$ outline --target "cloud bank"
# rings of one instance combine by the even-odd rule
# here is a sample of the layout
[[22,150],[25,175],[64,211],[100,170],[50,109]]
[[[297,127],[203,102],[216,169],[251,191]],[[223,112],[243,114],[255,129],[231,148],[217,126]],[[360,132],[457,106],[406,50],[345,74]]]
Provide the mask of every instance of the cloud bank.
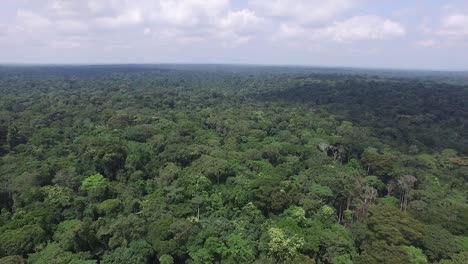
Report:
[[[377,56],[381,50],[387,50],[398,44],[402,50],[415,48],[436,49],[450,46],[465,47],[468,41],[468,12],[464,12],[468,6],[463,6],[462,1],[452,0],[454,8],[442,8],[438,3],[424,4],[438,11],[423,10],[404,1],[396,0],[389,6],[369,0],[331,0],[327,1],[311,0],[202,0],[45,0],[41,1],[25,0],[14,1],[8,0],[6,6],[0,14],[9,18],[0,19],[0,47],[4,46],[28,49],[32,52],[39,47],[57,50],[80,50],[88,54],[94,49],[109,52],[127,50],[131,47],[150,48],[151,46],[164,49],[166,54],[173,54],[176,49],[189,51],[188,61],[192,58],[202,58],[202,54],[196,53],[206,47],[214,51],[225,50],[226,57],[234,50],[256,52],[260,54],[266,49],[270,49],[271,57],[280,56],[274,52],[275,47],[292,47],[312,51],[311,47],[321,47],[315,50],[323,53],[337,51],[341,52],[342,56],[355,55]],[[284,60],[289,55],[284,52],[280,59]]]

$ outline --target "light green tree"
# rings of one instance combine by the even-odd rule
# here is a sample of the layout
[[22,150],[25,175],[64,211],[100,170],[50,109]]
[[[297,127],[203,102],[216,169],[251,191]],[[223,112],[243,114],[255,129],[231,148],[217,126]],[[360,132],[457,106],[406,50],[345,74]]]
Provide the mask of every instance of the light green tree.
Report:
[[299,250],[303,247],[304,243],[304,239],[296,235],[291,236],[287,236],[283,230],[279,228],[273,227],[268,230],[270,240],[268,244],[269,246],[269,256],[278,261],[283,261],[289,258],[293,258],[299,254]]
[[89,196],[96,199],[104,198],[107,194],[108,188],[108,180],[105,178],[100,174],[95,174],[88,177],[83,180],[81,186],[81,190],[86,191],[88,195]]

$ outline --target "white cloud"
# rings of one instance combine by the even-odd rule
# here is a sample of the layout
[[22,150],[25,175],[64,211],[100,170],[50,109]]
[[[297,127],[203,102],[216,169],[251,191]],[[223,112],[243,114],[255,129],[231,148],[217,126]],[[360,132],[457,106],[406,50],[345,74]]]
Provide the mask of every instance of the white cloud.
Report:
[[234,47],[249,42],[252,38],[252,33],[261,29],[261,26],[265,23],[264,19],[260,18],[256,16],[255,12],[247,9],[245,9],[238,11],[230,11],[227,15],[220,19],[217,29],[215,29],[215,37],[222,40],[222,45],[228,47]]
[[378,49],[374,47],[375,48],[365,49],[348,48],[346,49],[350,54],[357,55],[365,55],[367,56],[374,55],[378,54],[379,50]]
[[204,1],[196,0],[160,0],[158,8],[151,13],[152,20],[158,23],[173,25],[179,27],[196,26],[201,24],[212,23],[229,8],[229,0],[202,0]]
[[143,30],[143,33],[146,37],[146,35],[150,35],[152,32],[151,28],[147,27]]
[[58,30],[59,32],[64,33],[81,33],[86,32],[89,28],[87,24],[81,21],[74,20],[70,20],[64,19],[66,20],[58,20],[54,22],[54,28]]
[[433,47],[437,45],[437,41],[433,39],[425,39],[427,40],[422,40],[416,43],[418,46],[426,48]]
[[52,24],[50,20],[45,17],[30,11],[24,10],[20,10],[18,11],[17,12],[17,18],[20,25],[23,26],[32,31],[35,30],[40,30],[44,29],[48,27]]
[[7,33],[7,27],[4,25],[0,24],[0,36],[6,35]]
[[64,17],[67,18],[79,16],[81,14],[83,14],[81,6],[83,2],[79,1],[72,1],[52,0],[54,1],[49,1],[48,8],[49,14],[60,17]]
[[285,20],[293,21],[300,24],[313,24],[326,22],[335,19],[337,15],[341,14],[356,5],[357,0],[329,0],[325,1],[319,0],[268,0],[270,1],[262,0],[250,0],[249,5],[252,9],[257,11],[260,14],[269,17]]
[[234,35],[229,38],[224,38],[221,42],[221,44],[223,47],[232,48],[245,44],[251,41],[252,37],[248,35]]
[[127,10],[115,16],[111,16],[99,17],[94,20],[97,25],[104,28],[111,29],[120,28],[130,26],[140,25],[144,22],[144,18],[142,12],[138,9],[130,9],[132,10]]
[[78,48],[82,45],[78,42],[69,40],[54,40],[49,43],[49,46],[53,48],[62,49],[69,49]]
[[23,28],[32,31],[37,31],[37,28],[48,28],[48,33],[55,34],[62,34],[74,36],[97,36],[102,35],[101,28],[111,33],[119,32],[131,27],[142,31],[144,35],[154,35],[154,39],[177,43],[186,43],[202,41],[217,40],[225,46],[226,42],[240,44],[248,42],[252,38],[251,34],[259,25],[261,20],[253,11],[245,9],[235,11],[230,9],[230,0],[160,0],[156,1],[144,0],[103,0],[99,1],[89,0],[72,1],[56,0],[45,0],[43,7],[32,11],[20,11],[17,15],[18,20],[22,20]]
[[[45,4],[45,11],[49,16],[57,18],[78,19],[83,19],[94,18],[100,16],[112,16],[124,11],[129,7],[132,6],[132,1],[124,0],[52,0],[44,0]],[[148,1],[135,0],[134,3],[138,5],[147,2],[152,2]]]
[[124,44],[112,44],[114,45],[110,45],[103,47],[104,51],[112,51],[126,49],[130,49],[134,47],[132,45]]
[[426,23],[428,22],[423,22],[419,27],[420,30],[423,34],[428,35],[432,34],[433,32],[432,28]]
[[405,35],[406,31],[404,27],[396,22],[376,16],[371,15],[367,16],[356,16],[344,21],[337,21],[328,26],[322,27],[305,27],[295,24],[281,24],[277,37],[281,39],[305,39],[311,41],[323,41],[346,42],[369,40],[382,40],[396,38]]
[[[247,43],[264,33],[275,36],[275,39],[320,44],[331,41],[338,42],[349,42],[363,40],[379,40],[396,38],[405,34],[405,29],[396,22],[376,16],[355,16],[348,19],[338,19],[363,0],[330,0],[326,1],[312,0],[248,0],[248,4],[240,9],[232,9],[231,0],[83,0],[44,0],[44,4],[28,11],[19,9],[17,18],[24,29],[30,32],[42,30],[51,35],[48,39],[60,39],[64,37],[87,37],[97,39],[104,39],[113,34],[123,36],[133,31],[149,37],[144,40],[181,44],[200,42],[218,43],[227,47],[233,47]],[[37,34],[37,39],[44,37]]]
[[255,12],[247,9],[242,10],[233,12],[231,11],[224,17],[220,20],[219,27],[226,30],[246,31],[255,30],[264,22],[263,19],[256,16]]
[[200,33],[196,34],[192,34],[189,32],[176,28],[164,28],[159,30],[155,33],[158,40],[166,41],[177,44],[188,44],[192,43],[201,42],[208,39],[206,38],[208,37],[201,37],[207,35],[206,33],[202,34]]
[[[47,18],[51,21],[58,24],[63,21],[68,23],[60,28],[63,33],[75,33],[84,29],[90,31],[94,29],[111,29],[116,30],[131,26],[141,25],[145,21],[145,17],[149,11],[154,9],[155,5],[154,1],[137,0],[133,1],[127,0],[101,0],[97,1],[93,0],[45,0],[44,8],[34,10],[35,13],[40,14]],[[70,32],[66,32],[68,28]]]
[[283,39],[294,39],[307,37],[308,33],[308,30],[304,27],[294,24],[282,23],[279,28],[279,30],[276,36],[276,38]]
[[316,30],[313,34],[318,38],[330,39],[334,41],[341,42],[365,40],[379,40],[390,39],[403,36],[406,32],[403,26],[402,26],[396,22],[376,16],[356,16],[341,22],[336,22],[330,26]]
[[468,15],[457,13],[449,15],[443,19],[442,25],[437,32],[438,35],[441,36],[459,40],[468,40]]

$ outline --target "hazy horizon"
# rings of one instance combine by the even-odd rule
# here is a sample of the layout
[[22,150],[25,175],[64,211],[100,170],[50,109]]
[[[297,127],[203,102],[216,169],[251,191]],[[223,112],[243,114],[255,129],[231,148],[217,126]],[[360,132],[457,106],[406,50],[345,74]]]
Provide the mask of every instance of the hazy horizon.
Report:
[[429,72],[468,73],[468,69],[458,69],[436,68],[406,68],[402,67],[398,68],[394,67],[364,66],[327,65],[290,64],[274,64],[233,63],[223,63],[183,62],[139,63],[126,62],[106,63],[43,63],[37,62],[29,63],[25,62],[18,63],[0,62],[0,66],[8,67],[12,66],[19,67],[46,67],[50,66],[59,67],[70,67],[103,66],[182,66],[215,66],[254,67],[294,68],[315,69],[358,70],[381,71],[397,71],[408,72],[412,71],[417,72]]

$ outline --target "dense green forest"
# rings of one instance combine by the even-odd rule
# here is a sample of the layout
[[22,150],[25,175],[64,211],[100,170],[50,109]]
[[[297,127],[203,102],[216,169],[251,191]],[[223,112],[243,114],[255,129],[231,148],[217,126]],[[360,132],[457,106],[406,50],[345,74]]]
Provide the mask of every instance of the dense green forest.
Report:
[[413,263],[468,264],[468,78],[466,73],[414,72],[286,67],[195,65],[117,65],[113,66],[0,66],[0,263],[164,263],[305,263],[330,264]]

